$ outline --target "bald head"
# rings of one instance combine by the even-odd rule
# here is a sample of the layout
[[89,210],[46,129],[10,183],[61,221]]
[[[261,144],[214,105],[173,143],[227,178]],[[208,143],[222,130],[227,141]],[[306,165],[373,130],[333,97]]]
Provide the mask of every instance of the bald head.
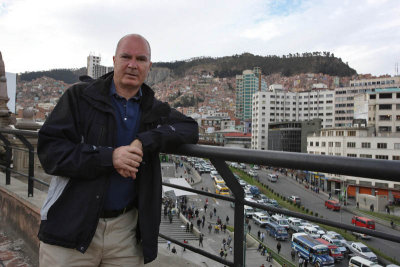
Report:
[[151,60],[151,48],[149,42],[142,36],[138,34],[128,34],[124,36],[118,41],[115,53],[116,56],[122,43],[126,41],[129,42],[129,40],[141,40],[145,42],[148,48],[149,54],[149,60]]

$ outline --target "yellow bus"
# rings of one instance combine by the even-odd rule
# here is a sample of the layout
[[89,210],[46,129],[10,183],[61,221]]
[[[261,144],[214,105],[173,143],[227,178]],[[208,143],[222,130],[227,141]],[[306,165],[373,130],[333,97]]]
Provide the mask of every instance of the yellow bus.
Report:
[[230,194],[229,192],[229,188],[225,186],[227,185],[223,184],[216,184],[215,187],[216,190],[216,194],[224,195],[228,195]]
[[225,181],[221,178],[223,177],[217,176],[215,176],[214,179],[214,184],[217,185],[221,184],[225,185]]

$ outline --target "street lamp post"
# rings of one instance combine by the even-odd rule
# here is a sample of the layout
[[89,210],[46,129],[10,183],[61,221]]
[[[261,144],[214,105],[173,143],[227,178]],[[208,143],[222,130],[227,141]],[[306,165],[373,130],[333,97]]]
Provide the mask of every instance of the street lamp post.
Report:
[[246,217],[247,219],[247,213],[245,208],[244,213],[244,232],[243,230],[244,234],[243,247],[243,266],[246,266],[246,254],[247,238],[247,231],[248,227]]

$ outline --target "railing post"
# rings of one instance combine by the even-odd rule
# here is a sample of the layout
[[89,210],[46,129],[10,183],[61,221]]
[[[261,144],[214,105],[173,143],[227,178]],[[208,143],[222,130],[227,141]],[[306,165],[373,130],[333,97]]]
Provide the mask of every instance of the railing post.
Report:
[[34,175],[34,148],[32,144],[22,135],[16,134],[16,137],[28,148],[29,152],[29,163],[28,182],[28,197],[33,197],[34,187],[34,179],[33,181]]
[[0,140],[2,140],[6,147],[6,155],[5,153],[6,159],[6,185],[10,185],[10,180],[11,174],[10,176],[11,170],[10,172],[11,164],[12,153],[11,148],[11,143],[4,135],[0,133]]
[[246,265],[244,261],[245,257],[244,236],[244,206],[243,202],[244,198],[244,191],[223,159],[210,158],[210,160],[233,193],[235,198],[234,228],[234,266],[242,267]]

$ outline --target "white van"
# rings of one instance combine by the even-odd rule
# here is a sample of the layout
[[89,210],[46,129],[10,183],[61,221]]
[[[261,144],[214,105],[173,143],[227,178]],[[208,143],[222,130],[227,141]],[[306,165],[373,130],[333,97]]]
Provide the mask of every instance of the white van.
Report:
[[244,208],[245,216],[248,218],[252,218],[252,217],[255,212],[253,208],[249,206],[245,205],[244,204]]
[[271,182],[277,182],[277,175],[273,174],[268,174],[268,180]]
[[383,267],[383,266],[371,261],[366,259],[359,256],[353,256],[355,257],[351,257],[349,261],[349,267]]
[[252,218],[254,222],[254,223],[260,225],[260,227],[262,227],[266,225],[266,224],[269,220],[269,216],[266,214],[262,212],[258,212],[254,213]]
[[287,219],[279,215],[276,214],[271,217],[271,220],[280,226],[284,227],[287,230],[289,230],[289,224]]

